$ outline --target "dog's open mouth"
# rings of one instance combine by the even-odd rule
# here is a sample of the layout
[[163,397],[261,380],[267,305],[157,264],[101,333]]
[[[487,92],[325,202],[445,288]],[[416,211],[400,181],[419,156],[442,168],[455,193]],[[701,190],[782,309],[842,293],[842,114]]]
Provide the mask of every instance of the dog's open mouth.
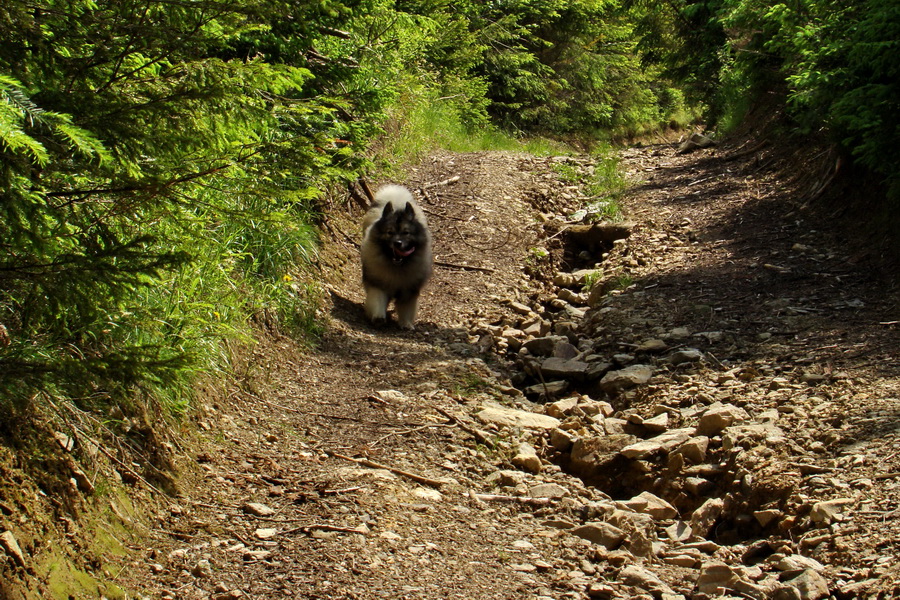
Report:
[[395,260],[400,260],[409,256],[416,250],[416,246],[410,246],[408,249],[402,250],[398,248],[394,247],[393,250]]

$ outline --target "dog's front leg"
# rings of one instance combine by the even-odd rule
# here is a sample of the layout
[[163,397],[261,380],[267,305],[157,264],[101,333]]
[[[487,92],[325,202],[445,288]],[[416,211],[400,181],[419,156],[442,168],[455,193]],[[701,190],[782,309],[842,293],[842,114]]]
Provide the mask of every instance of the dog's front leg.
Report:
[[372,286],[366,286],[366,292],[365,311],[368,318],[374,325],[383,325],[386,321],[386,313],[389,300],[388,294],[379,288]]
[[414,329],[414,324],[417,312],[419,294],[415,292],[414,296],[398,297],[396,301],[396,309],[399,326],[404,329]]

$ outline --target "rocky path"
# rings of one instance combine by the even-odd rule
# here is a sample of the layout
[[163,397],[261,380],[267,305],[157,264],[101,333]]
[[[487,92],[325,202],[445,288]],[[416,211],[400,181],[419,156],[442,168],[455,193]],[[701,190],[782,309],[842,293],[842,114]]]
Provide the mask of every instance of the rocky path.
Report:
[[630,236],[579,227],[570,216],[591,200],[562,173],[590,173],[591,159],[541,159],[501,153],[438,156],[409,174],[434,231],[438,270],[424,298],[417,332],[372,329],[363,321],[354,248],[357,215],[331,222],[336,238],[323,255],[323,272],[330,282],[330,325],[318,350],[304,351],[274,333],[245,358],[231,392],[198,412],[198,444],[181,466],[180,496],[139,527],[128,543],[136,552],[116,579],[150,598],[407,598],[411,599],[758,598],[795,599],[893,597],[899,593],[897,558],[900,535],[900,444],[896,297],[828,229],[810,223],[757,154],[721,147],[683,155],[661,146],[625,150],[622,162],[634,187],[623,201]]

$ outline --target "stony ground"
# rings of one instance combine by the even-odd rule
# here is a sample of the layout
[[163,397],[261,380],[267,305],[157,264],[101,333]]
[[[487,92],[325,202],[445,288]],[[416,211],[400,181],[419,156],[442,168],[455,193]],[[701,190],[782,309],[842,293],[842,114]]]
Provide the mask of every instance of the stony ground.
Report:
[[886,598],[900,595],[900,403],[896,292],[868,262],[873,257],[848,246],[832,221],[819,221],[803,210],[799,189],[780,183],[765,149],[721,146],[680,155],[671,145],[625,149],[622,164],[634,186],[622,201],[627,228],[585,227],[576,211],[591,202],[572,179],[594,169],[591,158],[537,158],[501,153],[435,156],[404,181],[420,196],[435,235],[436,274],[424,295],[417,331],[377,330],[364,323],[354,244],[361,210],[329,223],[334,238],[323,253],[322,276],[329,281],[328,329],[318,349],[305,351],[273,332],[243,361],[243,378],[228,385],[232,392],[197,413],[198,444],[180,464],[180,492],[128,542],[134,553],[122,561],[116,582],[149,598],[572,599],[595,598]]

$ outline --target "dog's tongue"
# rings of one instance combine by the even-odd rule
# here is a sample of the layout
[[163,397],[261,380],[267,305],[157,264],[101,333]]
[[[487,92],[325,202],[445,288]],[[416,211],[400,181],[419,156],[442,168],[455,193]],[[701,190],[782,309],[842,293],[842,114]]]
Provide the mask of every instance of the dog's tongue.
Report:
[[395,248],[393,249],[395,256],[402,257],[406,257],[410,255],[414,252],[416,248],[415,246],[411,246],[408,250],[402,250]]

